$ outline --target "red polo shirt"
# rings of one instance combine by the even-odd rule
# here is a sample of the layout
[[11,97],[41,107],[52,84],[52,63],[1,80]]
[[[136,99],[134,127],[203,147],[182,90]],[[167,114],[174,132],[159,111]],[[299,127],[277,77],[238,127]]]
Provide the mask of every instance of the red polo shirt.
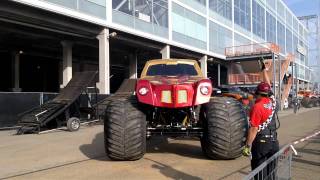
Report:
[[262,98],[257,99],[254,106],[252,108],[250,114],[250,123],[252,127],[257,127],[268,119],[268,118],[272,113],[272,103],[271,99],[270,99],[266,97],[260,97]]

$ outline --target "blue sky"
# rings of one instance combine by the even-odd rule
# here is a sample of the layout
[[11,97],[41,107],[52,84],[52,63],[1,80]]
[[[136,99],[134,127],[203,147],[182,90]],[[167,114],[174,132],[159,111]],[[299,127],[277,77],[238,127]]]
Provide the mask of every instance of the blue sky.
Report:
[[296,15],[297,16],[302,16],[306,15],[317,14],[319,15],[320,11],[320,0],[283,0],[287,5]]

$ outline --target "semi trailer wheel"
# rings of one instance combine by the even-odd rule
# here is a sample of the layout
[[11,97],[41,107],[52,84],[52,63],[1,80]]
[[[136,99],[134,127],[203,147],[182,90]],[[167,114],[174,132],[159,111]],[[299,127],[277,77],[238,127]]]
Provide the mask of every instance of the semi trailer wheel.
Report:
[[72,117],[68,119],[67,122],[67,129],[72,132],[74,131],[78,131],[80,127],[80,122],[79,118],[75,117]]
[[245,143],[248,127],[248,122],[245,111],[241,103],[234,98],[224,97],[214,97],[209,103],[205,105],[204,112],[205,116],[204,123],[204,133],[201,139],[201,143],[202,149],[206,156],[213,159],[233,159],[241,156],[241,152],[243,147]]
[[111,102],[106,110],[105,116],[104,129],[105,147],[106,153],[110,159],[117,160],[137,160],[143,157],[145,153],[146,149],[146,118],[144,114],[138,108],[138,104],[135,98],[129,98],[127,99],[115,100]]

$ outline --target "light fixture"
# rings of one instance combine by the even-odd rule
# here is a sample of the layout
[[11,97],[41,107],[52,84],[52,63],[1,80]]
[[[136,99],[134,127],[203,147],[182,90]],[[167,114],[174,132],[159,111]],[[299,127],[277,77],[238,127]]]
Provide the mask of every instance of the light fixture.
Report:
[[138,92],[139,92],[139,94],[144,96],[145,95],[147,94],[149,90],[145,87],[141,87],[143,88],[140,88]]
[[116,32],[111,32],[113,33],[110,33],[108,37],[110,38],[111,37],[112,38],[118,35],[117,34]]

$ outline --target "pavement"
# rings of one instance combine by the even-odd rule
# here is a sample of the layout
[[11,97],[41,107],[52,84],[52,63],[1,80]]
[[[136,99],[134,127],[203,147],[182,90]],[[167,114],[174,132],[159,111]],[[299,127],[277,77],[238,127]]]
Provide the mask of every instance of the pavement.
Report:
[[[248,158],[242,157],[232,160],[225,161],[219,160],[208,160],[202,153],[198,138],[171,138],[155,137],[148,141],[147,152],[142,160],[134,161],[120,161],[122,162],[111,161],[107,158],[104,151],[103,125],[83,126],[78,132],[59,131],[38,135],[33,134],[29,135],[18,136],[14,135],[14,131],[0,131],[0,179],[94,179],[186,179],[241,179],[250,171]],[[283,145],[320,130],[320,108],[313,108],[311,109],[300,109],[297,114],[293,114],[291,110],[283,111],[279,113],[281,126],[278,131],[280,144]],[[293,179],[308,179],[311,177],[319,177],[319,136],[308,141],[297,145],[297,149],[301,156],[293,158]]]
[[295,148],[298,152],[298,156],[293,156],[292,163],[292,173],[293,179],[302,179],[315,180],[319,180],[320,178],[320,135],[317,136],[312,138],[305,141],[305,142],[298,144]]

